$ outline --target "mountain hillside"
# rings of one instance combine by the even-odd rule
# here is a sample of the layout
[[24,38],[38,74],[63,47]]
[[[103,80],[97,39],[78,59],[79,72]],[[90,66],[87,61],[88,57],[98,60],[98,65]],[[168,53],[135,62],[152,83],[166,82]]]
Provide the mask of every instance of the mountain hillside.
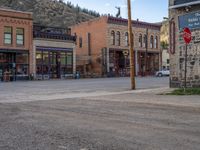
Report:
[[0,7],[8,7],[12,9],[23,11],[33,12],[33,14],[34,22],[42,25],[58,27],[65,27],[76,24],[77,23],[89,20],[99,16],[98,12],[92,11],[87,10],[89,9],[83,9],[78,6],[73,6],[70,1],[66,3],[61,0],[0,0]]

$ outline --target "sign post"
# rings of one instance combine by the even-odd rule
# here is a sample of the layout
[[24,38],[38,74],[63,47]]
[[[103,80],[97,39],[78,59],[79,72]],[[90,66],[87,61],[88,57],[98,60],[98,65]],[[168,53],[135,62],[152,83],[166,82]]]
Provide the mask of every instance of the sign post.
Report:
[[184,93],[186,91],[187,85],[187,54],[188,44],[191,42],[192,38],[190,29],[187,27],[185,27],[183,31],[184,33],[183,34],[183,38],[185,42],[186,46],[185,57],[185,70],[184,85]]

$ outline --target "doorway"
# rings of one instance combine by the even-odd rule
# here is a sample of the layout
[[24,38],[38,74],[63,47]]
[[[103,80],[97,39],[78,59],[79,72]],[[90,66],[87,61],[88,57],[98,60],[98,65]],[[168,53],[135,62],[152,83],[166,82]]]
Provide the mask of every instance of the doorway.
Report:
[[15,81],[16,79],[16,53],[0,53],[0,80],[3,81]]

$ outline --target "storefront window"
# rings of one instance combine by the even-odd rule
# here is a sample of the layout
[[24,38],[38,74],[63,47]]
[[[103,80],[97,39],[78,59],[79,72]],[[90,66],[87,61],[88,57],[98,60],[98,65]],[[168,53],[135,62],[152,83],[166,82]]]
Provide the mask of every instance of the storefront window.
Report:
[[16,74],[19,75],[26,75],[27,76],[28,75],[28,71],[29,69],[28,65],[22,64],[16,64]]
[[72,55],[73,57],[72,53],[67,53],[67,65],[72,65]]
[[49,64],[49,55],[48,51],[43,51],[43,64]]
[[61,65],[66,65],[66,61],[67,57],[66,58],[66,53],[62,52],[60,53]]
[[42,64],[42,51],[37,51],[36,54],[36,64]]
[[3,53],[0,53],[0,63],[4,63],[7,62],[6,57],[7,56]]
[[28,64],[28,54],[16,54],[16,63],[21,64]]
[[12,27],[4,27],[4,44],[12,44]]
[[56,53],[54,52],[50,52],[50,64],[55,65],[56,65]]
[[16,31],[16,41],[17,45],[24,45],[24,29],[22,28],[17,28]]

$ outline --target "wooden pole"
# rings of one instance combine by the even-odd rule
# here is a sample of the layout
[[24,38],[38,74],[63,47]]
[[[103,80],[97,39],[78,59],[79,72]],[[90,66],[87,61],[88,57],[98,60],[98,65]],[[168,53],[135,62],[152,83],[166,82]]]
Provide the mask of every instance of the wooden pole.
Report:
[[128,22],[129,38],[129,44],[130,48],[129,46],[130,60],[130,69],[131,85],[131,89],[134,90],[136,89],[135,80],[135,56],[133,46],[133,40],[132,25],[131,10],[131,1],[129,0],[127,0],[128,8]]

